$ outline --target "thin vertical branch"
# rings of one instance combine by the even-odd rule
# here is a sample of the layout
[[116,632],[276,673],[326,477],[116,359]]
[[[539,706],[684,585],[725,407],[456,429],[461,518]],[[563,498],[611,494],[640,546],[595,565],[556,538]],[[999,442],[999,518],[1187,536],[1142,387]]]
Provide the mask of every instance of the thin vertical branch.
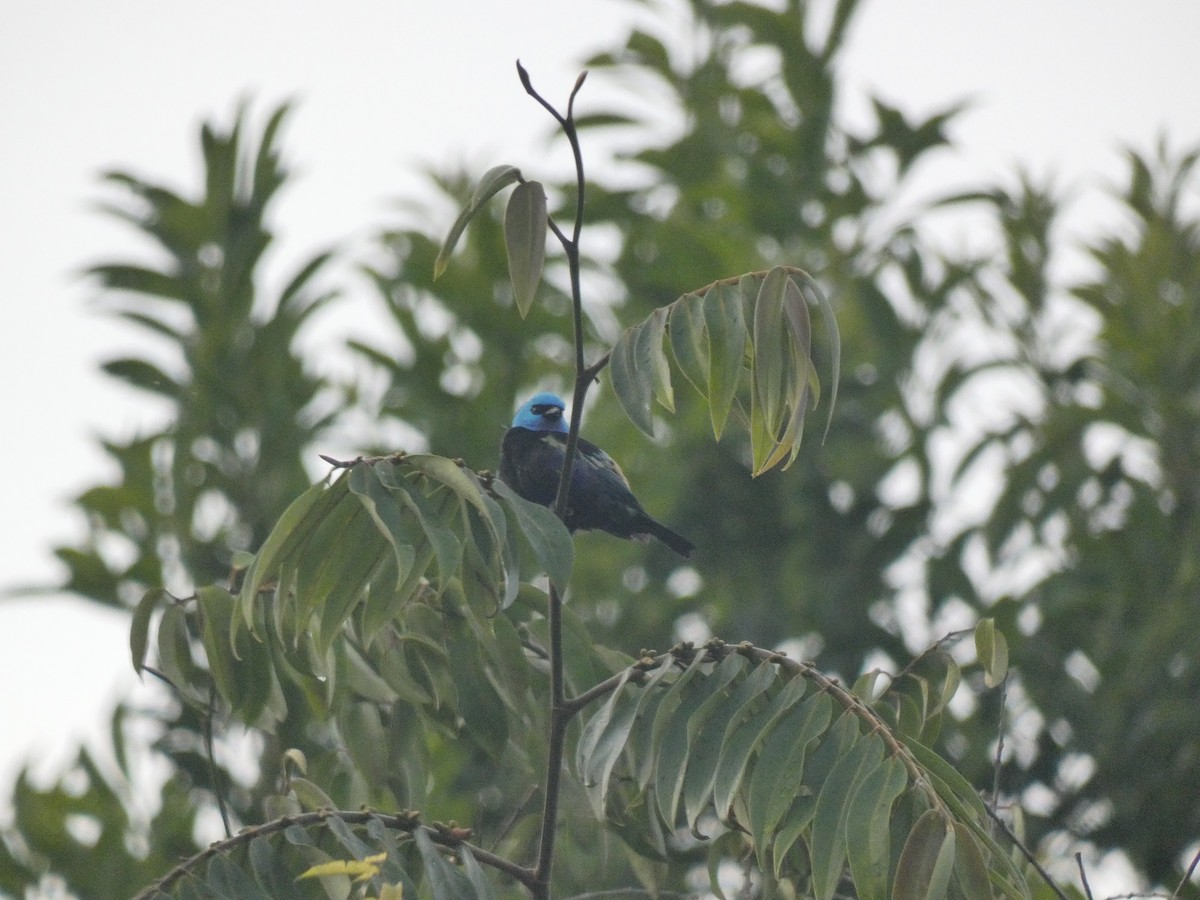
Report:
[[1082,853],[1076,852],[1075,857],[1080,875],[1081,881],[1087,900],[1094,900],[1094,899],[1087,876],[1082,857]]
[[[553,509],[560,518],[565,520],[569,499],[569,488],[578,447],[582,410],[587,390],[598,370],[585,365],[579,246],[583,222],[585,194],[585,178],[582,155],[574,120],[574,101],[586,77],[586,72],[579,76],[570,95],[566,115],[561,114],[535,90],[527,72],[518,60],[517,69],[523,88],[556,120],[571,146],[576,172],[576,201],[573,228],[569,238],[551,218],[549,228],[562,245],[569,267],[575,355],[575,377],[571,415],[564,460]],[[553,862],[566,729],[577,708],[566,703],[562,640],[562,599],[557,586],[551,584],[548,602],[550,680],[550,715],[541,832],[531,891],[537,900],[548,900]]]
[[1006,670],[1000,686],[1000,700],[997,725],[998,738],[994,762],[992,793],[992,811],[996,810],[999,802],[1002,761],[1005,737],[1005,725],[1007,694],[1009,679],[1009,674]]
[[232,837],[232,827],[229,813],[219,778],[219,769],[215,760],[214,731],[213,721],[215,716],[216,688],[214,683],[210,684],[208,705],[204,715],[204,739],[208,766],[214,794],[216,798],[226,838]]

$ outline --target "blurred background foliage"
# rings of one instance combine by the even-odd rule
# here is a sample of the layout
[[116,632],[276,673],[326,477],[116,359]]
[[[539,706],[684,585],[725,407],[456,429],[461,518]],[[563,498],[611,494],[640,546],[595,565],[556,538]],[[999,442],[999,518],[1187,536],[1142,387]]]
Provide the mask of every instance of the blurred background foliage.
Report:
[[[694,0],[651,6],[661,21],[583,64],[592,75],[658,98],[654,118],[684,123],[670,136],[619,107],[588,111],[582,141],[616,128],[626,141],[619,187],[602,174],[589,184],[584,252],[593,233],[604,252],[586,265],[590,361],[651,310],[719,277],[781,263],[805,267],[837,307],[844,363],[840,401],[825,445],[812,438],[793,469],[750,479],[747,449],[733,433],[714,443],[706,412],[678,385],[678,410],[647,443],[601,385],[584,430],[619,460],[647,509],[698,544],[686,567],[661,549],[582,535],[569,604],[596,641],[629,653],[711,635],[785,649],[849,680],[875,666],[896,672],[932,641],[987,611],[1007,630],[1015,673],[1008,685],[1001,802],[1023,805],[1031,842],[1065,863],[1078,843],[1124,851],[1150,884],[1174,882],[1200,841],[1200,629],[1195,628],[1200,538],[1200,219],[1196,218],[1196,153],[1129,153],[1122,222],[1087,238],[1090,275],[1073,285],[1052,277],[1064,245],[1053,229],[1063,198],[1026,178],[918,208],[897,203],[913,172],[955,152],[947,133],[954,109],[915,120],[877,98],[874,127],[854,131],[841,123],[836,59],[861,4],[844,0],[823,17],[798,0],[778,9]],[[278,148],[282,108],[253,136],[241,110],[230,127],[204,126],[204,184],[187,196],[127,173],[108,176],[119,197],[108,212],[143,231],[160,264],[107,264],[92,271],[112,311],[158,344],[152,355],[114,360],[104,370],[168,405],[160,430],[105,440],[121,476],[79,495],[89,539],[57,550],[68,571],[63,587],[98,603],[132,608],[145,590],[162,585],[178,596],[227,577],[239,550],[254,550],[285,505],[311,482],[315,455],[354,417],[477,468],[491,468],[513,408],[531,389],[569,384],[569,319],[559,258],[528,320],[514,315],[499,216],[478,218],[445,277],[431,280],[440,238],[416,207],[358,256],[371,261],[350,289],[371,294],[386,324],[345,349],[357,363],[341,381],[319,376],[301,341],[313,312],[333,299],[322,285],[326,253],[298,263],[294,280],[275,295],[263,290],[259,264],[271,241],[270,201],[287,180]],[[0,890],[15,894],[59,880],[81,897],[126,897],[214,835],[217,785],[236,824],[260,821],[281,776],[280,749],[300,746],[333,783],[340,768],[336,726],[313,717],[276,736],[216,728],[217,767],[206,760],[206,716],[169,700],[156,710],[119,708],[113,722],[115,768],[84,753],[56,785],[18,781],[0,849]],[[507,815],[531,799],[528,760],[489,761],[434,735],[429,811],[504,835]],[[943,725],[939,749],[982,789],[991,790],[1000,696],[975,687]],[[559,870],[580,891],[632,863],[621,852],[595,854],[588,816],[564,821]],[[994,235],[994,254],[947,254],[924,225],[936,213]],[[450,203],[462,203],[479,173],[437,172],[430,181]],[[128,742],[147,738],[167,775],[148,786]],[[569,216],[571,190],[548,183],[552,203]],[[363,445],[362,452],[422,448]]]

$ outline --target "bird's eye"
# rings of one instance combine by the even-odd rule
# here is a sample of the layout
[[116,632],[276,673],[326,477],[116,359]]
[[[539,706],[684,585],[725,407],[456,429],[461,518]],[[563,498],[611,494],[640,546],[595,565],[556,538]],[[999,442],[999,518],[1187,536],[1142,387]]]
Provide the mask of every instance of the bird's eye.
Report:
[[536,404],[531,407],[531,410],[534,415],[541,417],[541,416],[556,417],[560,415],[562,411],[559,407],[549,404]]

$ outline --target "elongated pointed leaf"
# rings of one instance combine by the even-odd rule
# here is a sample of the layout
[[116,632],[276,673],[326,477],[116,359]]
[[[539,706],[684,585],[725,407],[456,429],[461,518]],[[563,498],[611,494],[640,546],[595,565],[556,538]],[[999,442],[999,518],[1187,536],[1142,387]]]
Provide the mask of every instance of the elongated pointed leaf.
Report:
[[426,831],[422,828],[414,829],[413,836],[419,851],[434,900],[474,900],[475,896],[474,890],[468,878],[441,855]]
[[803,678],[793,678],[784,685],[774,698],[746,721],[729,724],[718,763],[714,785],[714,805],[719,818],[729,824],[734,800],[740,791],[752,755],[772,732],[777,722],[797,707],[804,695],[807,685]]
[[784,312],[784,300],[789,278],[785,269],[776,267],[769,271],[759,288],[753,324],[753,396],[764,422],[764,430],[774,439],[782,427],[785,385],[789,353]]
[[859,738],[858,719],[848,710],[840,716],[807,756],[804,771],[800,776],[798,789],[792,792],[795,799],[789,803],[785,815],[781,818],[773,849],[775,873],[778,878],[788,854],[804,832],[809,830],[822,786],[839,759],[849,752]]
[[449,260],[462,234],[472,218],[479,212],[491,197],[504,188],[520,180],[521,176],[519,169],[510,165],[499,165],[488,170],[481,179],[467,205],[463,208],[447,235],[434,262],[434,276],[435,280],[443,274],[448,266]]
[[561,590],[565,590],[569,581],[573,563],[574,545],[570,535],[562,521],[547,507],[526,500],[518,495],[505,483],[497,479],[492,484],[493,489],[512,513],[518,527],[551,580]]
[[585,726],[577,750],[577,767],[597,818],[603,818],[609,777],[633,726],[640,703],[645,696],[644,691],[625,691],[631,671],[625,670],[620,685]]
[[963,897],[982,900],[989,900],[992,895],[988,871],[980,845],[971,831],[964,823],[956,822],[954,826],[956,859],[954,865],[954,878]]
[[324,482],[314,484],[292,502],[280,517],[245,574],[241,595],[241,605],[244,620],[248,628],[252,627],[254,602],[260,589],[268,578],[274,576],[282,562],[303,543],[317,526],[319,515],[309,518],[309,513],[320,513],[338,499],[348,488],[345,478],[341,478],[328,487]]
[[818,900],[830,900],[834,895],[846,861],[846,826],[851,798],[864,779],[879,766],[884,754],[883,741],[873,735],[868,735],[857,742],[852,749],[837,761],[821,786],[812,823],[812,837],[809,843],[813,889]]
[[374,467],[377,476],[382,483],[396,494],[398,500],[408,506],[415,515],[437,557],[439,573],[443,584],[458,573],[462,557],[462,544],[451,523],[460,521],[458,501],[452,492],[442,492],[439,498],[428,496],[415,481],[399,476],[396,467],[386,463],[377,463]]
[[932,809],[922,815],[907,838],[896,869],[892,895],[894,900],[939,900],[945,896],[952,872],[955,855],[955,831],[940,811]]
[[725,427],[741,377],[746,355],[747,330],[743,316],[743,306],[739,285],[717,283],[706,292],[703,303],[710,364],[708,383],[709,410],[714,434],[719,440]]
[[424,536],[415,517],[405,516],[408,510],[400,506],[378,477],[376,466],[390,467],[390,463],[380,463],[374,466],[365,462],[358,462],[350,469],[349,490],[358,497],[376,525],[380,534],[390,546],[395,558],[397,580],[401,579],[410,569],[418,547]]
[[133,667],[136,673],[140,676],[145,665],[149,644],[149,630],[152,616],[157,609],[171,598],[164,589],[156,588],[146,592],[135,608],[131,623],[130,634],[130,648]]
[[766,866],[766,853],[771,843],[771,836],[800,789],[800,779],[805,768],[805,759],[809,744],[825,732],[832,720],[833,702],[827,693],[821,692],[809,696],[785,715],[764,741],[753,770],[747,799],[751,833],[761,865]]
[[822,438],[823,443],[832,423],[839,389],[841,364],[841,347],[839,326],[831,303],[814,279],[804,273],[798,280],[801,288],[806,290],[809,295],[815,298],[825,321],[830,350],[830,372],[831,384],[829,392],[829,404],[825,429]]
[[547,212],[545,192],[542,183],[531,181],[518,184],[510,196],[505,215],[504,234],[509,272],[514,294],[514,300],[522,319],[526,316],[535,298],[543,270],[547,232]]
[[609,365],[614,391],[622,407],[633,423],[647,435],[653,437],[652,405],[657,386],[661,392],[664,379],[670,399],[669,369],[663,346],[663,338],[667,320],[667,308],[660,308],[642,322],[625,330],[613,349]]
[[1002,632],[996,629],[994,619],[986,618],[978,623],[975,630],[975,640],[978,659],[984,670],[985,682],[989,688],[998,686],[1008,671],[1008,653],[1007,642]]
[[[476,859],[469,846],[463,845],[457,851],[461,861],[463,871],[467,876],[477,900],[495,900],[496,895],[482,868]],[[385,900],[381,895],[380,900]]]
[[723,692],[714,695],[710,712],[702,730],[696,732],[692,740],[693,748],[684,781],[684,804],[689,828],[695,833],[700,816],[707,809],[712,798],[720,755],[730,737],[732,729],[738,726],[760,706],[766,704],[765,693],[778,677],[776,665],[764,660],[748,677],[729,687],[727,695]]
[[658,755],[658,766],[655,775],[655,796],[662,822],[669,828],[675,827],[682,795],[686,768],[696,735],[704,727],[716,698],[745,668],[747,659],[737,654],[731,654],[719,664],[710,675],[691,679],[678,705],[670,711],[660,711],[660,717],[666,713],[661,750]]
[[673,356],[681,372],[703,396],[707,396],[709,363],[706,337],[704,330],[703,297],[699,295],[691,294],[681,297],[669,307],[667,329]]
[[903,762],[897,755],[886,759],[860,782],[851,799],[846,817],[846,845],[851,874],[859,900],[886,900],[891,852],[891,809],[896,799],[907,786],[908,774]]

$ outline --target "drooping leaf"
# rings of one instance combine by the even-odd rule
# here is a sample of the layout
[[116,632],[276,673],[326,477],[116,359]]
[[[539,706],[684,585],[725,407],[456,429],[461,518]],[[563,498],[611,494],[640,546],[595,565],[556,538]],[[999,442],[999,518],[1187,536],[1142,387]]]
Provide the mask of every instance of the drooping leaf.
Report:
[[847,856],[856,891],[860,900],[886,900],[891,852],[891,809],[896,799],[907,785],[908,773],[902,760],[897,756],[891,756],[861,780],[850,801],[846,816],[846,840]]
[[710,366],[707,391],[711,422],[716,439],[721,437],[737,391],[746,357],[747,330],[743,317],[743,306],[739,286],[718,282],[704,294],[703,306],[708,344]]
[[659,308],[644,321],[625,330],[613,348],[609,364],[614,393],[631,421],[648,436],[653,437],[652,405],[656,390],[669,408],[673,402],[670,386],[669,368],[663,347],[663,338],[667,320],[667,308]]
[[978,623],[975,630],[975,641],[978,659],[984,670],[985,680],[988,687],[996,687],[1003,681],[1008,669],[1008,651],[1007,642],[1002,632],[996,629],[994,618],[985,618]]
[[818,900],[829,900],[833,897],[846,862],[847,848],[847,824],[851,798],[861,785],[864,779],[878,767],[883,758],[884,748],[882,740],[872,734],[857,741],[852,749],[836,762],[820,789],[812,821],[812,838],[809,844],[814,892]]
[[130,631],[130,647],[132,664],[136,673],[141,675],[145,664],[149,645],[149,633],[151,618],[160,605],[170,600],[170,595],[160,587],[147,591],[139,602],[133,613]]
[[440,249],[434,264],[434,276],[435,280],[444,273],[459,239],[472,218],[480,211],[490,198],[505,187],[520,180],[521,176],[519,169],[510,165],[499,165],[488,170],[480,180],[472,196],[453,224]]
[[931,808],[919,818],[905,842],[896,870],[892,894],[894,900],[941,900],[946,894],[952,872],[955,855],[955,832],[943,813]]
[[497,479],[492,482],[492,488],[512,513],[518,527],[553,583],[564,591],[569,581],[574,559],[574,545],[570,535],[562,521],[548,508],[520,497],[505,483]]
[[530,181],[518,184],[510,196],[505,215],[504,234],[510,278],[517,307],[522,319],[526,316],[533,303],[541,278],[544,262],[547,231],[547,214],[545,190],[540,182]]

